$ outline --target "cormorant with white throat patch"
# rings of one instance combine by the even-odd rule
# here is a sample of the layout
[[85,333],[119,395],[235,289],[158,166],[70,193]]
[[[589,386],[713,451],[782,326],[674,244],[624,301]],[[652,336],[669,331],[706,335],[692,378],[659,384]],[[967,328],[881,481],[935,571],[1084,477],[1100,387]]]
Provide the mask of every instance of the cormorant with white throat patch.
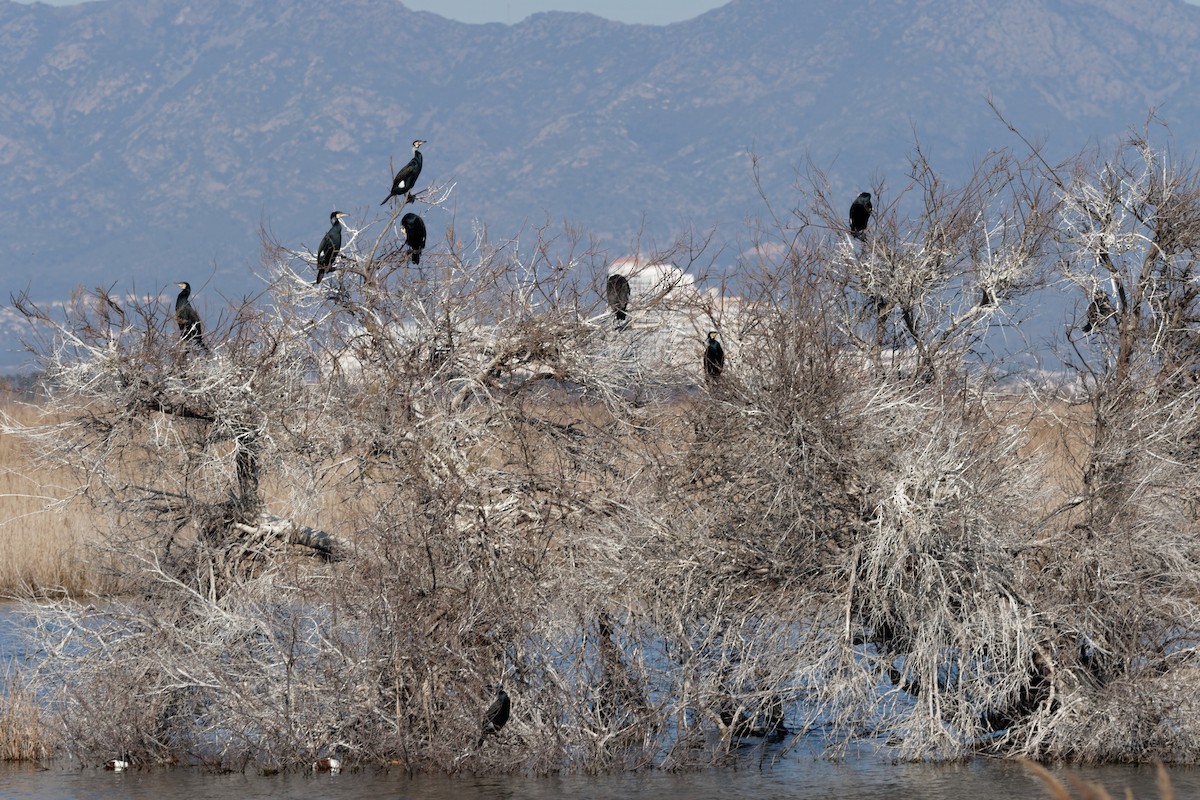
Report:
[[380,205],[385,205],[392,197],[401,196],[405,197],[403,205],[413,201],[411,191],[422,169],[423,163],[423,156],[418,150],[427,141],[418,139],[412,142],[413,155],[410,161],[395,174],[391,192]]

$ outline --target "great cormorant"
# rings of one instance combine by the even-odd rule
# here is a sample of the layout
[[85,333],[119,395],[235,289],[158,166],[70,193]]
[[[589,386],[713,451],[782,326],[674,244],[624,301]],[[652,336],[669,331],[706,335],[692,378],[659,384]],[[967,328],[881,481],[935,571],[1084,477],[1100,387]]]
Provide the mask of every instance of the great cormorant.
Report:
[[342,228],[340,222],[341,217],[348,216],[343,212],[335,211],[330,214],[331,227],[322,239],[317,252],[316,260],[318,271],[315,283],[319,285],[325,274],[333,270],[333,266],[340,252],[342,241]]
[[1086,313],[1086,321],[1082,328],[1082,332],[1086,334],[1090,333],[1099,327],[1116,313],[1116,309],[1107,295],[1098,289],[1096,289],[1090,301]]
[[853,236],[860,237],[867,227],[869,219],[873,211],[871,196],[870,192],[861,192],[851,205],[849,212],[850,229]]
[[606,284],[606,297],[608,304],[613,310],[618,327],[623,326],[628,317],[628,305],[631,295],[631,288],[627,278],[621,275],[609,275]]
[[717,338],[718,334],[715,330],[709,332],[707,336],[707,344],[703,359],[704,368],[708,379],[713,382],[719,378],[724,368],[725,358],[724,349]]
[[477,746],[482,746],[487,735],[496,734],[501,730],[509,719],[511,708],[511,702],[509,696],[500,684],[493,687],[497,692],[496,697],[485,713],[482,723],[480,735]]
[[412,201],[411,191],[422,169],[423,163],[423,157],[418,148],[427,142],[418,139],[412,142],[413,155],[410,161],[395,174],[391,192],[380,205],[385,205],[393,196],[405,196],[405,204]]
[[182,342],[189,342],[194,340],[201,349],[208,350],[203,340],[200,317],[190,302],[191,288],[189,282],[180,282],[176,284],[181,288],[175,304],[175,317],[178,324]]
[[415,265],[420,264],[420,257],[426,243],[426,227],[421,217],[415,213],[409,212],[404,215],[400,221],[401,228],[404,233],[407,245],[411,251],[411,262]]

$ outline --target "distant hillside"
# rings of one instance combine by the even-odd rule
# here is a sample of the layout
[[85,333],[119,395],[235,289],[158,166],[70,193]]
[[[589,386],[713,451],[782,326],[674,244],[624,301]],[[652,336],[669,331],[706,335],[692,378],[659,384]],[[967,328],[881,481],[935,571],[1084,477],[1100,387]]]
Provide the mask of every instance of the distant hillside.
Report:
[[[203,0],[103,0],[69,8],[0,2],[0,202],[10,235],[0,266],[7,290],[29,286],[36,297],[62,297],[78,283],[153,292],[184,276],[231,296],[253,289],[260,223],[284,242],[315,247],[335,206],[361,222],[379,217],[394,166],[408,159],[412,138],[428,139],[423,182],[455,180],[454,203],[459,225],[479,217],[500,237],[565,217],[624,254],[641,226],[660,243],[687,226],[716,230],[732,264],[744,219],[763,210],[750,173],[750,151],[759,155],[768,196],[786,206],[798,166],[811,154],[849,198],[879,174],[898,186],[913,138],[951,173],[985,150],[1014,143],[985,105],[989,93],[1027,131],[1064,153],[1140,124],[1152,106],[1181,134],[1200,127],[1200,9],[1177,0],[930,0],[838,2],[831,0],[737,0],[693,20],[664,27],[622,25],[582,14],[538,14],[516,25],[468,25],[409,10],[395,0]],[[438,210],[427,218],[435,242],[452,217]]]

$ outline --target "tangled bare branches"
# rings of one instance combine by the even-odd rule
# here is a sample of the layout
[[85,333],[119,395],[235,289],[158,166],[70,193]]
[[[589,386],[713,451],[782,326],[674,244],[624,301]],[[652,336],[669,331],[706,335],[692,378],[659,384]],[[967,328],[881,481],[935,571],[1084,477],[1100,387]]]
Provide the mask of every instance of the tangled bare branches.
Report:
[[[1189,686],[1198,620],[1194,540],[1197,389],[1181,378],[1196,362],[1189,340],[1191,238],[1198,224],[1192,179],[1137,145],[1145,170],[1109,165],[1047,182],[1041,161],[996,154],[962,187],[946,187],[919,153],[909,185],[860,241],[843,234],[824,178],[813,177],[806,206],[751,248],[737,299],[663,289],[628,323],[603,306],[604,259],[571,241],[491,242],[483,230],[449,231],[413,265],[394,221],[354,224],[334,275],[312,287],[310,256],[269,246],[265,295],[230,308],[205,331],[208,354],[182,347],[160,299],[81,294],[61,322],[20,300],[35,326],[51,399],[45,424],[23,429],[46,463],[70,467],[98,511],[130,596],[92,606],[68,600],[38,607],[44,659],[39,676],[69,747],[92,761],[125,751],[138,761],[285,770],[336,752],[345,762],[430,770],[682,768],[819,733],[833,750],[864,736],[913,757],[956,758],[983,751],[1009,756],[1195,760],[1200,754]],[[991,322],[1047,280],[1051,236],[1074,284],[1095,290],[1088,268],[1119,280],[1113,323],[1075,349],[1093,379],[1086,410],[1031,394],[1000,394],[985,345]],[[705,383],[700,360],[704,330],[718,322],[732,358],[720,381]],[[498,736],[478,737],[494,683],[512,697],[512,716]]]

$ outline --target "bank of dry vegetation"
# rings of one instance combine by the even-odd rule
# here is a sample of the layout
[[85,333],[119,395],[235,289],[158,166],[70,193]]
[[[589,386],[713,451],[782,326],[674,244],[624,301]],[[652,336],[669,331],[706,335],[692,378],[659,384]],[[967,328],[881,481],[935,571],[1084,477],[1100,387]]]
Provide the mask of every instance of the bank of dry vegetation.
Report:
[[[77,477],[64,470],[37,466],[23,439],[10,435],[0,437],[0,597],[8,598],[32,595],[88,594],[110,592],[117,588],[104,564],[106,554],[95,546],[99,537],[92,510],[80,502],[71,502],[77,483]],[[42,418],[42,411],[35,398],[0,395],[0,411],[6,419],[20,426],[35,424]]]
[[[498,243],[453,231],[411,266],[391,221],[375,239],[357,232],[332,287],[313,288],[304,254],[269,249],[265,296],[207,315],[209,354],[184,345],[162,305],[84,293],[61,324],[23,300],[49,387],[46,423],[8,422],[36,450],[38,470],[70,469],[97,518],[112,522],[98,539],[130,593],[99,608],[72,598],[34,608],[49,726],[64,748],[94,762],[125,751],[138,763],[201,763],[228,768],[295,769],[334,752],[350,763],[442,771],[685,768],[817,733],[835,750],[864,737],[912,758],[1012,757],[1192,762],[1200,758],[1194,650],[1200,617],[1196,535],[1196,254],[1200,245],[1200,184],[1193,169],[1136,138],[1111,156],[1058,167],[996,153],[962,186],[946,186],[922,159],[862,240],[850,239],[820,174],[810,175],[799,207],[759,233],[739,267],[738,302],[687,292],[655,293],[621,326],[601,301],[605,258],[564,240]],[[1071,372],[1067,396],[1031,388],[989,336],[1046,285],[1081,299],[1059,348]],[[721,329],[730,365],[718,382],[704,381],[699,355],[707,328]],[[512,720],[480,743],[481,715],[497,682],[513,697]],[[682,358],[660,357],[666,327],[682,332]],[[702,266],[703,248],[683,247],[668,256]]]

